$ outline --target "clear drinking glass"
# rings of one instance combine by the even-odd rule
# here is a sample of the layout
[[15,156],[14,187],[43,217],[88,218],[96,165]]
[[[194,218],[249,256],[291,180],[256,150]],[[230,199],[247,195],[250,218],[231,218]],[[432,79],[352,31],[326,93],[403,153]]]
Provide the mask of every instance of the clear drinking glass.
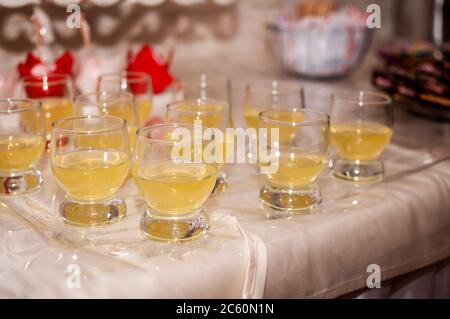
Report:
[[131,153],[134,150],[136,137],[136,132],[139,126],[138,116],[135,102],[131,93],[119,91],[99,91],[99,92],[80,95],[74,99],[74,115],[92,115],[115,116],[126,120],[127,126],[130,149]]
[[79,116],[58,120],[53,123],[51,150],[51,165],[53,175],[58,183],[66,193],[66,199],[59,205],[60,213],[64,221],[70,224],[80,226],[94,226],[107,224],[119,220],[126,215],[126,206],[124,200],[117,196],[116,192],[128,176],[130,165],[130,158],[127,127],[125,121],[121,118],[110,116]]
[[248,127],[257,129],[259,122],[259,114],[264,110],[272,108],[305,108],[304,93],[303,89],[300,85],[281,81],[273,80],[275,81],[261,81],[247,84],[245,93],[244,104],[244,117]]
[[42,112],[39,101],[15,99],[0,99],[0,195],[14,195],[29,192],[37,189],[42,185],[43,181],[40,171],[34,167],[44,151],[46,143]]
[[24,77],[21,81],[22,88],[24,91],[23,95],[28,98],[40,101],[42,110],[46,135],[47,141],[49,141],[51,137],[51,126],[54,121],[73,115],[72,102],[74,95],[74,87],[73,82],[68,75],[45,75],[41,76],[32,76]]
[[201,73],[189,79],[183,79],[175,84],[175,101],[184,100],[203,99],[201,100],[210,99],[224,101],[230,105],[229,123],[233,128],[232,109],[232,100],[231,81],[228,77],[217,74]]
[[144,125],[145,121],[149,118],[152,110],[152,104],[153,94],[152,81],[149,75],[143,72],[133,72],[124,71],[120,72],[103,74],[99,76],[97,84],[97,91],[101,92],[104,91],[111,91],[118,90],[130,92],[134,95],[136,105],[139,119],[139,126]]
[[233,141],[234,136],[227,136],[226,132],[226,128],[231,127],[230,118],[230,107],[227,102],[219,100],[208,99],[185,100],[179,101],[167,105],[165,121],[167,123],[171,123],[194,124],[194,121],[202,120],[202,127],[219,129],[223,135],[223,158],[222,165],[220,165],[215,187],[213,193],[216,194],[226,191],[228,184],[225,172],[222,169],[224,164],[227,160],[227,154],[226,150],[228,143],[230,148],[234,146]]
[[[259,127],[267,129],[267,156],[259,157],[259,166],[269,171],[263,173],[266,182],[260,192],[260,199],[263,205],[281,212],[288,215],[294,212],[311,208],[319,204],[322,199],[319,187],[316,183],[316,179],[326,166],[328,154],[330,122],[327,114],[312,109],[270,109],[259,113]],[[272,132],[272,129],[278,129],[278,131]]]
[[382,162],[378,158],[382,151],[390,142],[393,132],[393,109],[390,97],[384,94],[361,91],[344,91],[333,94],[331,98],[330,117],[331,115],[331,143],[337,153],[337,158],[333,160],[331,168],[333,176],[342,179],[352,181],[375,181],[382,178],[384,171],[384,167]]
[[[175,242],[195,239],[205,234],[209,228],[208,219],[201,207],[210,195],[214,187],[217,174],[217,168],[214,162],[206,160],[204,156],[199,156],[199,160],[195,160],[195,152],[203,153],[203,143],[210,143],[203,140],[203,130],[200,130],[199,137],[195,135],[194,125],[175,124],[159,124],[138,130],[136,150],[133,156],[132,170],[135,181],[148,206],[141,220],[141,230],[150,238],[163,241]],[[184,139],[184,134],[189,134],[189,139]]]

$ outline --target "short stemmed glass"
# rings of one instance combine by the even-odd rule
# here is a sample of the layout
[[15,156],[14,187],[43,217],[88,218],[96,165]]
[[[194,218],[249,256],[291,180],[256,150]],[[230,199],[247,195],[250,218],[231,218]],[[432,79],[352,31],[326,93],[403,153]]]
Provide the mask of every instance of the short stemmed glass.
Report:
[[370,182],[379,180],[382,178],[384,171],[383,163],[379,160],[379,156],[391,140],[393,132],[393,109],[390,97],[384,94],[361,91],[343,91],[332,94],[330,112],[331,120],[331,143],[337,153],[337,158],[333,159],[331,169],[333,176],[345,180],[359,182]]
[[208,99],[181,100],[167,105],[166,112],[165,122],[171,123],[194,124],[195,121],[201,120],[202,126],[208,128],[214,128],[220,130],[223,135],[223,160],[220,166],[215,187],[213,193],[218,194],[226,191],[228,187],[228,183],[226,175],[222,169],[224,163],[228,161],[226,149],[228,147],[233,147],[233,137],[226,134],[226,128],[231,127],[230,118],[230,107],[227,102],[219,100]]
[[116,192],[128,176],[130,165],[128,134],[125,119],[109,116],[75,116],[53,122],[51,149],[51,162],[52,172],[57,182],[66,193],[66,197],[59,207],[63,220],[69,224],[80,226],[94,226],[107,224],[119,220],[126,215],[126,205],[123,199],[117,196]]
[[272,81],[257,81],[246,85],[244,101],[244,117],[248,127],[257,129],[259,124],[259,114],[264,110],[272,108],[305,108],[304,93],[303,89],[300,85],[287,82],[274,80]]
[[90,93],[77,96],[74,100],[74,115],[92,115],[115,116],[126,120],[129,140],[130,147],[130,151],[133,152],[136,138],[136,132],[139,126],[138,115],[136,105],[132,94],[128,92],[116,91],[101,91],[94,93]]
[[229,113],[231,127],[233,127],[232,110],[232,98],[231,81],[228,77],[218,74],[200,73],[188,79],[182,79],[175,84],[175,95],[174,100],[189,100],[198,99],[203,100],[208,99],[226,101],[230,106],[230,115]]
[[21,81],[22,88],[24,91],[23,95],[28,98],[40,101],[42,110],[47,141],[49,141],[51,136],[51,126],[54,121],[63,118],[73,115],[72,102],[74,95],[74,85],[72,80],[69,75],[56,74],[54,75],[32,76],[24,77]]
[[[214,161],[209,161],[202,155],[203,149],[203,130],[200,130],[200,138],[196,137],[193,125],[175,124],[159,124],[138,130],[136,150],[133,156],[132,170],[135,181],[148,206],[141,220],[141,229],[146,236],[156,240],[172,242],[177,242],[191,240],[206,234],[209,227],[208,218],[201,207],[210,195],[214,187],[217,174],[217,168]],[[197,160],[195,154],[198,142],[199,155]]]
[[137,72],[124,71],[120,72],[103,74],[99,76],[97,84],[97,92],[120,90],[129,92],[133,94],[135,99],[139,119],[139,126],[143,126],[145,122],[150,116],[152,109],[152,102],[153,96],[152,81],[149,75],[143,72]]
[[272,216],[280,216],[289,215],[294,212],[312,208],[320,203],[322,199],[320,190],[316,182],[317,178],[323,170],[327,162],[329,143],[329,134],[330,124],[328,115],[319,111],[308,109],[297,109],[271,109],[261,112],[259,126],[263,129],[267,129],[266,142],[259,141],[267,144],[267,156],[260,154],[259,165],[266,182],[260,192],[260,200],[264,206],[282,212]]
[[37,189],[42,185],[43,181],[41,173],[35,166],[44,151],[46,143],[42,112],[39,101],[14,99],[0,99],[0,195],[13,195],[26,193]]

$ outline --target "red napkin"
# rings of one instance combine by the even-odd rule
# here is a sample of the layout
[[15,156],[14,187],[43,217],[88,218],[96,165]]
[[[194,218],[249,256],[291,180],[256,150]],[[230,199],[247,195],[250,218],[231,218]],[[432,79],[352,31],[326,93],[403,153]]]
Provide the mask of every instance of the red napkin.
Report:
[[24,63],[18,63],[18,70],[21,78],[28,77],[30,82],[36,82],[36,86],[26,86],[26,92],[29,98],[40,98],[46,96],[54,97],[63,96],[66,88],[65,83],[61,82],[47,87],[39,85],[44,82],[44,75],[49,83],[61,80],[61,75],[67,75],[72,76],[73,74],[72,70],[74,59],[71,53],[66,51],[51,64],[45,64],[37,57],[31,53],[28,53],[27,57]]
[[40,59],[31,53],[28,53],[27,57],[24,63],[19,63],[18,68],[20,77],[32,76],[36,76],[48,74],[66,74],[72,76],[73,74],[72,70],[74,59],[70,52],[66,51],[59,57],[55,60],[53,64],[49,65],[45,65]]
[[[126,71],[133,72],[143,72],[148,74],[152,78],[153,93],[157,94],[163,92],[165,88],[171,84],[174,80],[168,69],[169,69],[169,64],[161,60],[153,51],[149,45],[144,45],[134,56],[131,50],[128,51],[127,64]],[[144,93],[146,89],[145,85],[134,84],[130,86],[134,94]]]

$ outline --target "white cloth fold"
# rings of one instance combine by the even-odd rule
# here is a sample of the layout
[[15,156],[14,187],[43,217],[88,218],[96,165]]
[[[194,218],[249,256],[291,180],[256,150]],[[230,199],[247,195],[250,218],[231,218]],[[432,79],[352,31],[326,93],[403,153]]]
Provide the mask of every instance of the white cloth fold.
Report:
[[[381,269],[381,279],[385,280],[426,266],[450,256],[450,163],[447,159],[431,167],[429,162],[438,160],[425,152],[407,150],[391,144],[384,155],[387,175],[384,182],[363,189],[331,179],[325,172],[319,180],[324,199],[323,205],[312,214],[295,216],[287,220],[264,220],[264,211],[259,207],[258,193],[261,182],[255,169],[249,166],[234,166],[229,169],[230,189],[227,194],[210,198],[205,207],[210,216],[211,232],[205,239],[188,244],[172,245],[145,240],[138,231],[139,220],[144,208],[131,179],[119,192],[127,200],[128,216],[121,222],[104,228],[85,230],[64,226],[59,219],[57,209],[63,195],[45,170],[45,187],[38,192],[18,197],[0,198],[0,297],[61,297],[112,298],[125,297],[148,298],[217,298],[336,297],[366,287],[368,264],[378,264]],[[70,265],[80,266],[80,288],[68,288],[68,280],[74,280]]]

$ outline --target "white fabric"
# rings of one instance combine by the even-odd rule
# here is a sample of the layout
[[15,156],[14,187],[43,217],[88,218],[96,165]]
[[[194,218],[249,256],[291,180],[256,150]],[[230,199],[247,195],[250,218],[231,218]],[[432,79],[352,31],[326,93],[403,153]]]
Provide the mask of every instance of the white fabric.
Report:
[[[368,264],[379,264],[383,281],[434,263],[450,256],[450,161],[446,160],[433,165],[437,158],[428,153],[404,149],[392,144],[384,154],[387,175],[384,182],[365,189],[355,189],[349,184],[333,180],[325,172],[319,181],[325,199],[321,208],[312,214],[295,216],[287,220],[264,220],[264,210],[259,208],[258,191],[261,184],[254,167],[239,165],[229,167],[230,193],[211,198],[205,206],[211,217],[211,233],[206,239],[189,244],[171,245],[144,240],[138,230],[138,223],[144,207],[131,179],[120,191],[128,205],[128,218],[107,228],[82,231],[78,228],[67,227],[58,220],[57,208],[63,194],[49,176],[47,158],[42,162],[45,168],[45,188],[33,194],[0,200],[0,297],[78,297],[197,298],[206,297],[215,298],[336,297],[366,287]],[[66,281],[70,278],[66,270],[71,263],[81,266],[81,288],[68,289]]]
[[343,298],[372,299],[376,298],[409,299],[416,298],[427,299],[433,298],[442,299],[450,299],[450,259],[445,260],[445,261],[434,264],[433,265],[406,275],[383,282],[381,289],[366,289],[366,290],[350,294]]
[[[59,297],[112,298],[128,297],[145,298],[263,298],[267,259],[263,241],[249,231],[242,228],[235,217],[223,214],[218,208],[209,216],[212,230],[206,238],[196,242],[184,244],[165,244],[147,240],[139,233],[139,220],[145,205],[138,197],[133,181],[129,179],[120,192],[127,202],[128,214],[124,220],[108,227],[88,229],[66,226],[60,222],[58,215],[58,205],[64,195],[51,178],[47,153],[42,163],[45,180],[44,188],[33,194],[0,200],[0,275],[2,279],[0,286],[0,297],[51,298]],[[81,273],[81,287],[69,289],[66,283],[71,277],[66,268],[72,265],[79,266]]]
[[[0,287],[0,298],[175,298],[262,298],[264,293],[265,271],[266,267],[265,248],[261,240],[247,231],[248,243],[241,236],[241,231],[236,219],[232,217],[216,215],[212,216],[211,223],[214,230],[206,239],[191,244],[173,245],[144,241],[131,244],[106,244],[80,248],[76,243],[61,245],[61,238],[47,238],[45,232],[20,221],[8,214],[1,215],[1,226],[0,273],[2,280]],[[81,268],[80,288],[70,288],[67,283],[72,279],[68,270],[74,265]]]

